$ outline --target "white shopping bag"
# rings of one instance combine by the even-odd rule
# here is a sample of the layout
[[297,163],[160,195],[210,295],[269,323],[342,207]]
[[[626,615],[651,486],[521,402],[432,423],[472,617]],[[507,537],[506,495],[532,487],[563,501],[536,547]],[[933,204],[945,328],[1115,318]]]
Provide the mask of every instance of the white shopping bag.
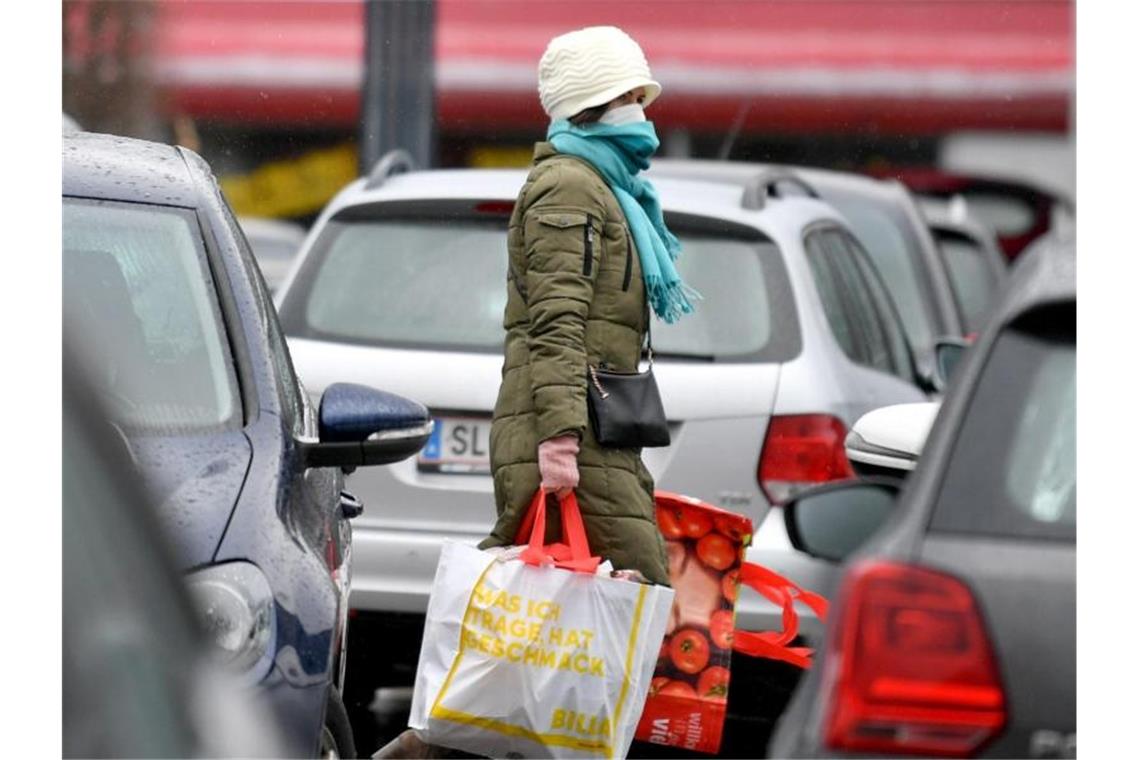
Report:
[[673,598],[672,589],[611,578],[607,572],[597,573],[598,558],[590,558],[574,495],[562,500],[563,530],[571,545],[541,546],[545,528],[545,497],[536,495],[531,543],[520,559],[499,560],[495,554],[452,541],[444,544],[429,604],[409,723],[427,742],[497,758],[623,758],[629,749],[645,701]]

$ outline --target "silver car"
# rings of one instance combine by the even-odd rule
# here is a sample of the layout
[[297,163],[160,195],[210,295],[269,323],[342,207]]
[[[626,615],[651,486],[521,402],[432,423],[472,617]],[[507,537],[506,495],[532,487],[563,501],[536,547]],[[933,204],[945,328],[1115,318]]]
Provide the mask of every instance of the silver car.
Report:
[[732,182],[745,186],[755,183],[758,176],[771,176],[770,190],[772,194],[792,192],[815,196],[830,204],[843,215],[877,267],[901,315],[908,339],[914,351],[922,383],[927,390],[941,390],[934,355],[938,343],[945,339],[959,340],[965,333],[963,316],[954,297],[951,279],[931,232],[913,196],[902,183],[894,180],[882,180],[845,172],[803,167],[755,163],[701,160],[660,160],[655,163],[650,175]]
[[954,201],[948,202],[937,199],[919,198],[919,204],[933,236],[950,279],[953,293],[963,319],[963,326],[968,334],[974,334],[982,329],[1005,284],[1008,268],[1008,261],[1002,252],[995,232],[968,212],[962,203]]
[[[655,371],[672,431],[672,445],[642,453],[658,488],[696,497],[751,517],[757,529],[748,557],[811,587],[825,586],[833,569],[792,549],[781,519],[765,520],[771,505],[812,484],[850,474],[842,446],[848,427],[866,411],[887,404],[924,400],[900,318],[868,256],[833,207],[811,198],[770,199],[762,187],[745,196],[732,184],[663,179],[656,182],[669,225],[683,243],[680,274],[704,296],[695,313],[674,325],[654,324]],[[297,370],[312,393],[319,394],[332,379],[378,384],[424,402],[437,420],[437,432],[416,460],[351,475],[351,488],[367,505],[354,524],[354,566],[351,601],[359,622],[366,612],[423,614],[444,538],[474,543],[487,535],[494,518],[488,447],[491,416],[501,378],[508,219],[526,174],[516,170],[447,170],[388,173],[401,166],[388,163],[344,189],[323,211],[278,296],[278,308]],[[747,592],[738,605],[739,628],[781,629],[781,609]],[[807,612],[802,627],[808,639],[821,627]]]

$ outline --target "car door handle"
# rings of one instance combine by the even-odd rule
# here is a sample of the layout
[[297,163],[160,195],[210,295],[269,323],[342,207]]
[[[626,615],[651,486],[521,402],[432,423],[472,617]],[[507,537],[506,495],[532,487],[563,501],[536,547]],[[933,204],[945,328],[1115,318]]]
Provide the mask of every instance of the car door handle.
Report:
[[364,510],[364,506],[362,502],[349,492],[341,490],[339,503],[341,515],[347,519],[352,519],[359,516]]

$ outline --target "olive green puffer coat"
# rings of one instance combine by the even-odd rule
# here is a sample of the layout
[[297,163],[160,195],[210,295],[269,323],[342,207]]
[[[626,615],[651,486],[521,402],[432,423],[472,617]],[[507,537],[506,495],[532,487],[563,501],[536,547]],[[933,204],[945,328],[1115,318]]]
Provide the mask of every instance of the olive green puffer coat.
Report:
[[[600,175],[583,159],[556,153],[548,142],[536,145],[533,168],[518,197],[508,230],[509,266],[504,326],[507,331],[502,379],[491,431],[491,458],[498,520],[482,547],[513,544],[519,524],[540,483],[537,455],[538,442],[571,433],[580,437],[578,498],[593,553],[611,561],[616,569],[638,569],[654,583],[669,584],[666,554],[655,520],[652,478],[641,461],[640,450],[603,448],[595,440],[588,421],[586,384],[588,363],[621,372],[636,372],[649,316],[640,264],[620,205]],[[555,511],[548,516],[548,540],[560,537],[559,515]]]

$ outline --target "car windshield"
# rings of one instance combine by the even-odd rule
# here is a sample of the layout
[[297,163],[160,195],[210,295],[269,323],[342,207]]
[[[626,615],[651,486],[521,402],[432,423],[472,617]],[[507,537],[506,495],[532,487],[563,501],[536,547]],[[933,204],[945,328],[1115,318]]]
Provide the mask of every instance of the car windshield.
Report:
[[931,313],[933,296],[918,263],[922,257],[920,243],[916,240],[905,217],[879,200],[845,190],[828,188],[821,191],[823,198],[834,206],[849,222],[853,231],[873,261],[897,306],[910,344],[916,352],[926,353],[932,350],[936,332]]
[[[504,220],[450,219],[446,222],[418,219],[331,220],[280,310],[289,335],[372,345],[474,351],[501,352],[504,338],[502,323],[507,293],[507,244]],[[693,314],[670,326],[654,319],[653,340],[655,353],[681,358],[775,361],[790,359],[798,349],[798,335],[786,273],[777,246],[763,239],[749,240],[710,232],[686,231],[683,226],[675,228],[684,248],[677,268],[687,283],[703,295]]]
[[64,316],[67,327],[85,336],[83,359],[117,422],[133,432],[162,434],[228,428],[240,423],[240,396],[198,224],[192,212],[171,207],[65,199],[63,206],[63,250]]
[[936,235],[941,255],[948,271],[955,298],[960,310],[967,332],[977,332],[981,327],[992,303],[998,287],[994,273],[985,259],[986,253],[978,244],[966,237],[949,233],[940,233]]
[[1036,538],[1076,540],[1076,388],[1075,309],[1071,304],[1041,309],[1006,330],[998,337],[979,382],[956,442],[931,524],[931,530]]

